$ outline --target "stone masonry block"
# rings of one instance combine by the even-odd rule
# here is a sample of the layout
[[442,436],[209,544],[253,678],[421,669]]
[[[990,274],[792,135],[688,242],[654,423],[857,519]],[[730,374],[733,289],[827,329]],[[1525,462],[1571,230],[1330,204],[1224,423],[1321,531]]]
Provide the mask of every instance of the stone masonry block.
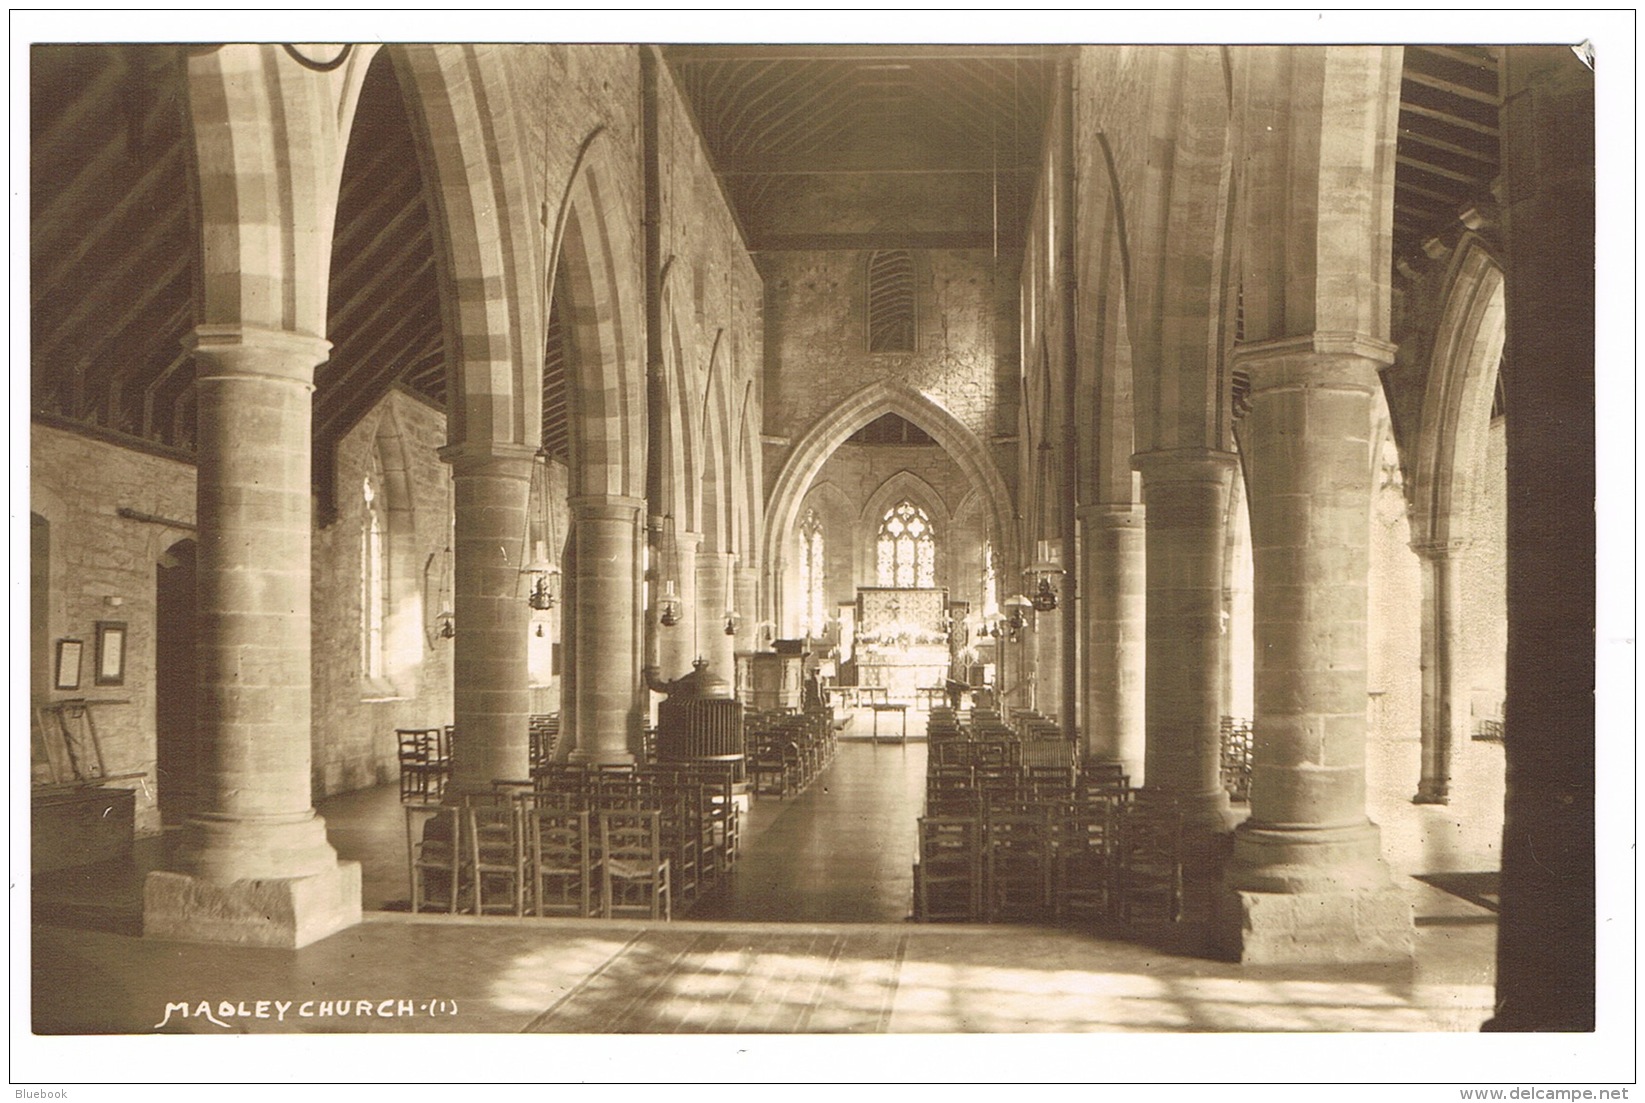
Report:
[[1397,962],[1411,960],[1414,952],[1414,910],[1410,899],[1396,887],[1334,893],[1287,893],[1227,892],[1220,899],[1217,920],[1217,943],[1222,954],[1246,964],[1319,964]]
[[151,872],[144,887],[144,937],[194,942],[212,942],[297,949],[361,921],[361,864],[349,861],[318,875],[292,879],[250,880],[220,884],[173,872]]

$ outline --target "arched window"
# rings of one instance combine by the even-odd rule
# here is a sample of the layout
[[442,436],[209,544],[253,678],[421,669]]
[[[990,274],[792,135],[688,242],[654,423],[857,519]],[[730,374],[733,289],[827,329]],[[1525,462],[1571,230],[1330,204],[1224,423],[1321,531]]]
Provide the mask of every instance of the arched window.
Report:
[[875,252],[868,261],[868,351],[872,353],[913,352],[916,347],[915,275],[912,255],[905,250]]
[[384,677],[384,623],[387,604],[386,597],[387,572],[385,562],[385,535],[384,506],[373,475],[369,474],[363,480],[362,490],[364,506],[361,535],[361,625],[362,675],[370,680]]
[[877,547],[877,577],[879,586],[930,588],[935,585],[934,568],[936,556],[933,530],[928,514],[906,499],[886,512],[880,526]]
[[798,530],[801,597],[800,632],[802,636],[821,635],[828,620],[825,609],[825,566],[822,524],[814,509],[808,509],[801,521]]

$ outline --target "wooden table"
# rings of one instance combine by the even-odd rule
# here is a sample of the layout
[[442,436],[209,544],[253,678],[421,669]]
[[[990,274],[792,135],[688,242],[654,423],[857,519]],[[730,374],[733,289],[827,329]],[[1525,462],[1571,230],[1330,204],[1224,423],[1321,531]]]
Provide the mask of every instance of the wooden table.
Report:
[[898,742],[905,744],[907,739],[907,711],[909,706],[905,703],[899,702],[894,703],[882,702],[869,705],[874,714],[873,729],[873,742],[878,745],[880,739],[878,732],[878,719],[880,714],[886,712],[895,712],[900,714],[902,722],[901,733]]
[[831,688],[830,692],[838,694],[842,707],[861,708],[865,698],[872,705],[877,697],[881,702],[887,698],[889,689],[882,686],[836,686]]

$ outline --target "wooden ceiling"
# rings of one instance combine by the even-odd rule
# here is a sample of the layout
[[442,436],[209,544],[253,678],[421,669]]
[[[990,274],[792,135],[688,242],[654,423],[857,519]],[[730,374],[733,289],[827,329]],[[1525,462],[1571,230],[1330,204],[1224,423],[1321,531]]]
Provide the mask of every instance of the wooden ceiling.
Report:
[[[824,248],[1012,247],[1020,244],[1035,180],[1054,68],[1054,47],[670,46],[663,51],[697,117],[715,168],[753,249]],[[195,442],[193,366],[182,345],[196,321],[199,244],[182,46],[36,46],[30,52],[30,241],[31,409],[38,418],[186,458]],[[328,500],[335,443],[392,387],[403,386],[436,406],[445,403],[446,347],[427,192],[400,89],[388,57],[380,54],[366,78],[342,176],[328,302],[331,358],[315,372],[315,469],[317,490]],[[1498,161],[1496,54],[1482,47],[1424,46],[1407,48],[1397,151],[1395,260],[1418,254],[1427,239],[1456,231],[1458,214],[1489,196]],[[563,456],[567,440],[563,335],[551,324],[544,406],[544,445]]]
[[1459,216],[1469,208],[1489,201],[1491,186],[1499,171],[1498,115],[1501,102],[1495,50],[1478,47],[1454,46],[1409,46],[1405,49],[1398,128],[1394,226],[1394,260],[1419,255],[1426,240],[1454,230]]
[[671,46],[663,53],[695,115],[713,163],[751,249],[981,247],[1019,247],[1033,193],[1058,46],[963,47],[902,46]]

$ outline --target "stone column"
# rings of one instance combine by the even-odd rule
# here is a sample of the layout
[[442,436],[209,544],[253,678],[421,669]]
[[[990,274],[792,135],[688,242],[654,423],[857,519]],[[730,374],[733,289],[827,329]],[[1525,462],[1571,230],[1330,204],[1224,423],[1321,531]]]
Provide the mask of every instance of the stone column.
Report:
[[568,760],[579,763],[628,763],[634,760],[631,744],[641,685],[635,577],[641,568],[641,518],[645,503],[641,499],[609,495],[572,497],[570,503],[576,577],[571,599],[569,663],[574,672],[569,691],[575,694],[575,747]]
[[144,886],[144,932],[150,937],[295,948],[308,944],[361,920],[360,864],[338,861],[311,797],[311,548],[312,526],[311,441],[313,368],[327,356],[328,342],[304,334],[213,324],[195,330],[199,436],[197,452],[199,737],[198,810],[187,822],[176,870],[151,872]]
[[1448,804],[1454,750],[1467,736],[1467,710],[1459,661],[1461,657],[1461,595],[1460,558],[1466,546],[1463,541],[1441,541],[1412,545],[1422,561],[1423,604],[1421,636],[1422,702],[1421,729],[1421,771],[1418,791],[1413,800],[1420,804]]
[[735,609],[738,615],[734,648],[736,652],[750,652],[758,648],[758,629],[759,619],[758,594],[760,575],[758,566],[745,566],[736,567],[735,578]]
[[1145,512],[1142,506],[1124,503],[1091,505],[1082,508],[1085,612],[1087,640],[1086,684],[1087,710],[1086,754],[1092,759],[1122,761],[1134,785],[1143,785],[1146,740],[1144,706],[1146,665]]
[[676,550],[671,563],[665,546],[659,577],[657,599],[660,608],[662,585],[671,570],[678,570],[674,580],[678,597],[678,622],[672,626],[659,625],[659,642],[658,655],[661,679],[672,681],[692,672],[692,663],[699,655],[698,620],[698,549],[702,540],[701,533],[680,532],[675,535]]
[[1136,455],[1133,462],[1141,472],[1147,512],[1145,547],[1146,625],[1146,796],[1174,797],[1192,825],[1219,830],[1226,828],[1229,805],[1220,772],[1221,618],[1228,488],[1238,458],[1232,453],[1202,449],[1177,449]]
[[1034,625],[1033,632],[1035,687],[1034,708],[1046,716],[1057,716],[1061,708],[1062,670],[1062,615],[1060,609],[1053,611],[1031,610]]
[[1236,830],[1218,931],[1224,950],[1244,961],[1286,963],[1401,960],[1412,954],[1414,929],[1411,905],[1380,858],[1380,831],[1366,817],[1364,764],[1367,721],[1368,581],[1372,395],[1378,366],[1392,359],[1392,346],[1351,335],[1326,344],[1323,336],[1266,343],[1240,355],[1252,380],[1251,408],[1244,425],[1255,573],[1255,746],[1250,819]]
[[697,654],[708,661],[708,670],[729,685],[735,684],[734,636],[725,633],[731,582],[735,569],[735,554],[727,552],[708,551],[699,555],[696,563],[697,633]]
[[[1495,1031],[1593,1031],[1596,1023],[1596,763],[1595,256],[1595,76],[1566,45],[1506,47],[1502,55],[1502,137],[1507,343],[1513,359],[1507,374],[1507,577],[1508,643],[1504,742],[1507,774],[1497,965],[1497,1014],[1484,1028]],[[1632,622],[1608,609],[1609,637]],[[1631,739],[1625,728],[1607,739]]]
[[467,442],[442,449],[441,456],[452,467],[455,499],[455,635],[453,658],[454,738],[452,752],[451,798],[490,791],[494,780],[528,778],[530,701],[528,642],[530,628],[529,581],[521,570],[529,560],[528,501],[535,448],[507,442]]
[[[734,640],[734,675],[732,683],[739,699],[747,703],[750,674],[747,668],[751,655],[759,646],[759,624],[760,618],[759,601],[760,569],[756,566],[744,565],[737,568],[735,574],[735,608],[737,612],[737,630]],[[735,665],[739,661],[744,669],[736,670]]]

